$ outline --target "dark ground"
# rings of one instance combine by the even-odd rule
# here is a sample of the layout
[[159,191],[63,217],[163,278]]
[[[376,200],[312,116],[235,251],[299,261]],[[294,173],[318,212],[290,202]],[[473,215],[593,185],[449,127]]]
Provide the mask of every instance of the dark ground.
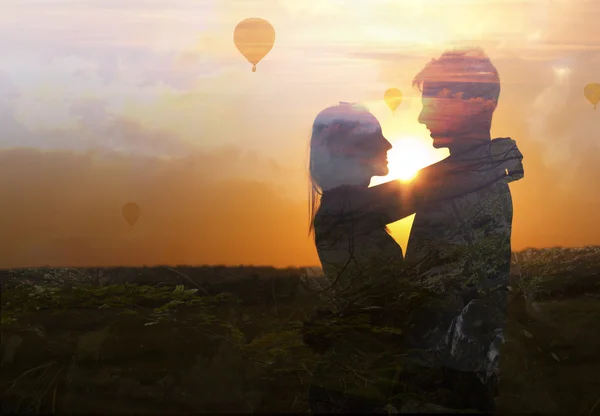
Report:
[[[302,322],[312,316],[321,301],[300,283],[301,269],[204,267],[171,268],[128,269],[23,269],[2,272],[1,329],[2,333],[0,390],[3,414],[18,413],[141,413],[308,412],[307,391],[316,355],[302,342]],[[600,246],[581,249],[528,250],[519,253],[512,272],[507,340],[502,352],[499,410],[506,413],[600,414]]]

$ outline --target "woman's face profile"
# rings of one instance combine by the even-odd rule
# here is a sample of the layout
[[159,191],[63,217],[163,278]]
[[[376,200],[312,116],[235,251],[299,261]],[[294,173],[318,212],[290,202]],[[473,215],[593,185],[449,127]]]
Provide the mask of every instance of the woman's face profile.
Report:
[[354,160],[365,172],[369,177],[376,176],[386,176],[389,172],[387,154],[392,147],[391,143],[383,136],[380,128],[375,131],[376,132],[358,135],[350,138],[350,144],[355,155]]
[[383,136],[381,125],[375,116],[369,113],[361,114],[358,128],[355,130],[356,134],[349,135],[346,140],[352,161],[357,164],[356,168],[364,172],[369,179],[373,176],[385,176],[389,173],[387,153],[392,147],[389,141]]
[[338,185],[368,184],[373,176],[386,176],[389,172],[388,166],[387,153],[392,147],[389,141],[383,136],[381,125],[375,116],[368,111],[358,110],[346,105],[341,105],[322,112],[315,123],[320,122],[326,126],[323,132],[326,151],[328,153],[330,182]]

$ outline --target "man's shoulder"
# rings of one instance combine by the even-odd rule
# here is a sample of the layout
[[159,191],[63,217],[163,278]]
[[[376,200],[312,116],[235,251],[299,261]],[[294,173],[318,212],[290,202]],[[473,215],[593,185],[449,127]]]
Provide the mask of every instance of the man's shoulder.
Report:
[[468,216],[492,212],[496,212],[501,213],[512,208],[512,199],[509,187],[506,181],[500,181],[488,187],[457,197],[436,203],[418,210],[415,215],[413,227],[421,225],[431,225],[432,223],[443,224],[456,219],[457,215],[462,216],[466,215]]

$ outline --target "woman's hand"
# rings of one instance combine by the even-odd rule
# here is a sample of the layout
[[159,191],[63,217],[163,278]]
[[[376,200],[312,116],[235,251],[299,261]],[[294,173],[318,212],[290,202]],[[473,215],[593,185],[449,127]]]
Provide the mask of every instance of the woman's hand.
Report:
[[510,181],[516,180],[522,178],[524,175],[524,170],[522,162],[523,156],[519,149],[515,141],[509,138],[498,138],[492,140],[490,143],[490,156],[495,164],[497,163],[499,167],[505,170]]

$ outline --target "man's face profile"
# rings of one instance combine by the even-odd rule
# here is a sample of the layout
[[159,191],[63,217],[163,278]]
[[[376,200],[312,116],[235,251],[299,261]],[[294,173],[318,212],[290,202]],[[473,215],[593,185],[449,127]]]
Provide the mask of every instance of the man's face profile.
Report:
[[429,131],[435,148],[443,148],[451,146],[454,139],[459,136],[464,128],[465,121],[463,112],[464,102],[446,86],[432,83],[423,83],[422,103],[423,107],[418,119],[419,123],[424,124]]
[[493,101],[480,98],[465,99],[459,85],[453,85],[449,83],[442,84],[427,82],[423,84],[422,101],[423,107],[418,119],[419,123],[424,124],[430,132],[434,148],[442,148],[451,147],[455,140],[467,137],[481,126],[489,123],[495,106]]

